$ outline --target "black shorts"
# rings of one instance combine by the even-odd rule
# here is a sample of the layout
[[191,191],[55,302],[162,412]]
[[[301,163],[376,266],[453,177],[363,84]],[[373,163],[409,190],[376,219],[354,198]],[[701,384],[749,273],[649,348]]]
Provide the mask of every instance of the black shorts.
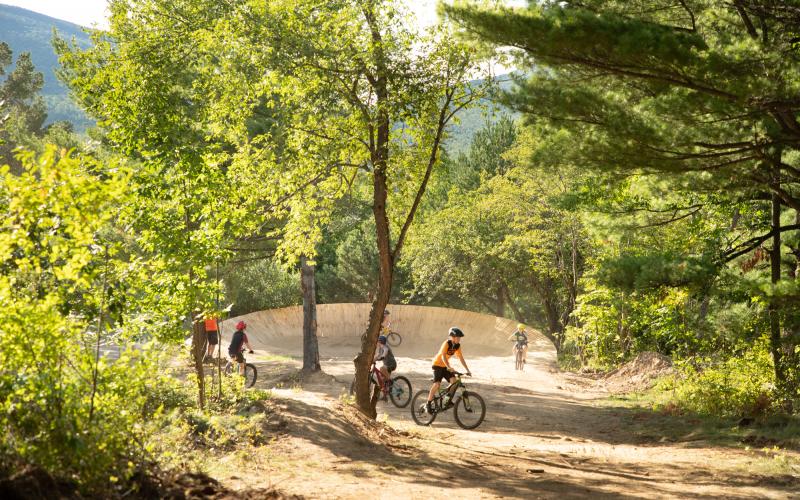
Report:
[[449,370],[445,367],[433,366],[433,377],[435,383],[441,382],[443,379],[449,382],[451,378],[455,377],[455,373]]
[[218,335],[216,331],[208,331],[207,334],[208,343],[211,345],[217,345],[218,343]]
[[244,363],[245,359],[242,352],[240,351],[241,352],[231,353],[229,351],[229,356],[237,362],[240,363]]

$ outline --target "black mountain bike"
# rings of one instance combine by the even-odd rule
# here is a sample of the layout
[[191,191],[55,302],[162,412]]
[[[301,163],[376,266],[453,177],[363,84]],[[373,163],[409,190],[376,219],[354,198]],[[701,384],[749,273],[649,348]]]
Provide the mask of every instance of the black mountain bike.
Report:
[[[244,375],[245,379],[245,387],[248,388],[252,387],[255,383],[257,379],[257,370],[254,364],[245,362],[245,371]],[[230,358],[224,368],[224,372],[228,375],[234,373],[238,373],[239,368],[238,363],[231,359]]]
[[432,402],[432,412],[427,412],[426,405],[429,390],[418,391],[413,397],[411,405],[412,418],[418,425],[430,425],[435,419],[437,415],[449,409],[454,407],[454,417],[457,424],[464,429],[473,429],[479,426],[485,418],[486,406],[482,397],[476,393],[468,390],[460,378],[464,375],[456,371],[456,380],[452,386],[446,389],[441,389]]

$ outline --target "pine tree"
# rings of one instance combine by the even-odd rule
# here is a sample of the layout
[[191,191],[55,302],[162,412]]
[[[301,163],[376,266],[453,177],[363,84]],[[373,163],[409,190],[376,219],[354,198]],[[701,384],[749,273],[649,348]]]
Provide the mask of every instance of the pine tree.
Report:
[[[800,17],[800,1],[646,0],[642,1],[584,0],[532,2],[527,9],[490,9],[462,4],[445,8],[446,13],[474,37],[499,47],[513,47],[519,50],[523,68],[529,76],[507,100],[530,121],[541,121],[573,132],[576,146],[565,153],[562,162],[600,170],[675,174],[678,182],[696,191],[718,192],[734,200],[758,200],[770,206],[769,230],[719,253],[721,264],[771,243],[770,331],[776,379],[784,394],[796,393],[799,384],[795,351],[799,340],[780,324],[790,324],[797,315],[797,262],[781,267],[781,236],[800,229],[800,136],[799,61],[797,28]],[[782,215],[788,215],[794,223],[781,224]]]

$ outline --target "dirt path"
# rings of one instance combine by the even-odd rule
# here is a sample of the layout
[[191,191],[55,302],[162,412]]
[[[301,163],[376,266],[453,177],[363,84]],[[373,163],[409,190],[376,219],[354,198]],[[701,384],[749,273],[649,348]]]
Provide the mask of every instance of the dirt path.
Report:
[[[273,391],[288,423],[286,431],[269,446],[243,451],[226,463],[217,463],[211,475],[240,487],[276,487],[285,492],[315,498],[429,498],[447,488],[453,497],[470,498],[780,498],[800,498],[800,469],[792,475],[777,475],[758,451],[708,446],[699,441],[663,442],[656,436],[633,431],[631,423],[641,416],[633,410],[597,405],[603,394],[583,388],[555,373],[552,358],[533,355],[524,373],[514,372],[511,356],[467,358],[475,378],[466,380],[468,387],[482,395],[487,403],[487,419],[474,431],[460,430],[449,412],[439,416],[431,427],[419,427],[411,420],[410,411],[379,402],[378,424],[365,420],[338,398],[352,380],[351,355],[322,359],[325,372],[301,383],[286,380]],[[399,373],[410,377],[414,391],[430,386],[429,359],[399,358]],[[260,369],[262,387],[272,387],[280,374],[298,366],[296,361],[257,362]],[[789,453],[788,460],[800,460],[798,454]],[[246,478],[236,469],[247,467]]]

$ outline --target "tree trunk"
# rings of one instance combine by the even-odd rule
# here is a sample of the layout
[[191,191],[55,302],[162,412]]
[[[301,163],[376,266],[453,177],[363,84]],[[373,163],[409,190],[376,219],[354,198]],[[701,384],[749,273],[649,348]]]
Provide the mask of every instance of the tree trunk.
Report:
[[377,401],[369,393],[369,374],[372,360],[376,346],[384,311],[389,301],[393,281],[394,259],[392,254],[387,209],[387,171],[389,156],[390,126],[390,118],[388,113],[389,97],[387,78],[388,73],[382,39],[374,12],[375,4],[370,2],[363,5],[362,9],[370,30],[373,44],[372,55],[375,71],[373,86],[376,100],[375,107],[376,111],[375,124],[376,131],[370,159],[373,167],[373,215],[375,220],[379,265],[379,280],[367,327],[361,338],[361,350],[354,360],[356,404],[360,411],[369,417],[374,419],[377,415],[375,408]]
[[201,410],[205,408],[205,381],[203,361],[206,353],[206,345],[207,337],[203,322],[190,315],[192,330],[192,352],[196,375],[197,375],[198,395],[198,405]]
[[542,304],[545,314],[548,326],[549,338],[554,344],[557,353],[560,354],[562,350],[563,330],[557,306],[553,298],[548,297],[542,300]]
[[503,293],[505,294],[506,300],[513,313],[515,318],[518,322],[524,324],[528,324],[524,317],[520,309],[518,308],[514,299],[512,296],[507,284],[503,283]]
[[[774,299],[769,303],[770,335],[770,342],[776,380],[776,385],[782,393],[781,397],[785,396],[784,392],[786,381],[785,373],[783,364],[780,317],[780,310]],[[774,285],[781,279],[781,244],[780,221],[781,205],[779,196],[773,193],[772,200],[771,229],[775,232],[772,239],[772,248],[770,253],[771,269],[771,280]]]
[[319,354],[317,334],[316,296],[315,277],[315,266],[308,264],[307,256],[301,256],[301,285],[303,297],[303,372],[316,372],[321,370],[319,359]]
[[499,317],[505,317],[506,303],[505,298],[505,294],[503,290],[503,285],[502,283],[497,286],[495,315]]

